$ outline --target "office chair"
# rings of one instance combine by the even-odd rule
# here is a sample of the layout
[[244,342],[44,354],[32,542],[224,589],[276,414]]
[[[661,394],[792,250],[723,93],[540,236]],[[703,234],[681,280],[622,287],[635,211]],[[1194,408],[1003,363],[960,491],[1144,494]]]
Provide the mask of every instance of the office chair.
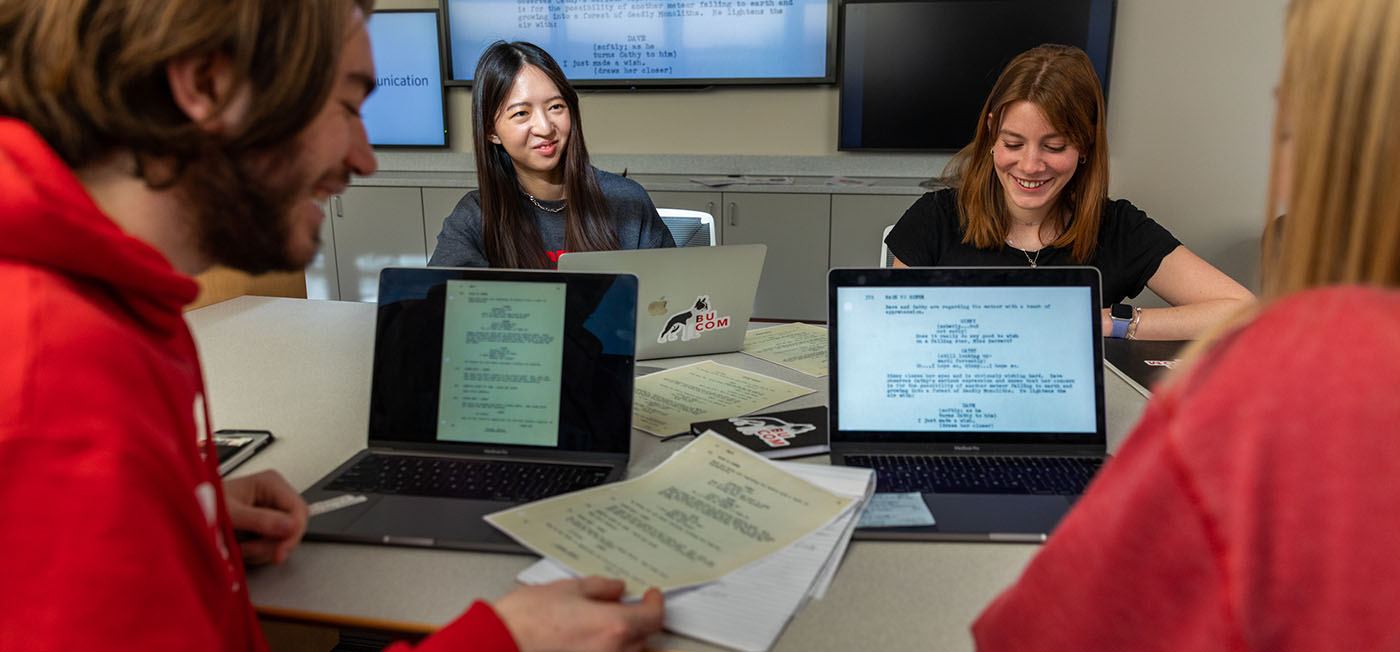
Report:
[[881,248],[880,253],[879,266],[887,268],[893,267],[894,257],[890,252],[888,247],[885,243],[886,236],[888,236],[894,225],[888,225],[883,228],[880,240],[880,244]]
[[657,208],[658,213],[672,235],[677,247],[700,246],[716,246],[714,218],[710,213],[683,209]]

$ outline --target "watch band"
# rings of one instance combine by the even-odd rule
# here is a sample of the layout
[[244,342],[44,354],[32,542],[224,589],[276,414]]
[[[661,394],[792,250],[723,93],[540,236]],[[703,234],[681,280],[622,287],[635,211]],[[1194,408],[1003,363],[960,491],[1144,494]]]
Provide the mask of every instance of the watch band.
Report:
[[[1128,330],[1136,315],[1132,307],[1125,304],[1114,304],[1110,309],[1110,316],[1112,329],[1108,336],[1115,338],[1123,338],[1127,335]],[[1121,315],[1116,313],[1127,313]]]

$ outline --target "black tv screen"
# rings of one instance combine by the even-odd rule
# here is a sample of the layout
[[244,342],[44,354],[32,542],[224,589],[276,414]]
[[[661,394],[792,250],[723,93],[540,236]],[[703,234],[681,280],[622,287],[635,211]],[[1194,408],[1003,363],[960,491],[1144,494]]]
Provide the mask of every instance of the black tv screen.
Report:
[[840,150],[956,151],[972,141],[983,105],[1002,69],[1019,53],[1047,42],[1072,45],[1086,50],[1107,93],[1116,0],[977,0],[871,1],[849,0],[843,7],[839,134],[838,145]]
[[554,56],[571,82],[580,87],[692,86],[724,84],[831,83],[834,79],[834,25],[836,0],[442,0],[448,26],[451,84],[470,85],[479,56],[494,40],[527,41],[539,46]]
[[370,144],[377,146],[421,147],[447,147],[448,143],[438,12],[434,10],[384,10],[373,12],[368,23],[377,80],[376,89],[360,108]]

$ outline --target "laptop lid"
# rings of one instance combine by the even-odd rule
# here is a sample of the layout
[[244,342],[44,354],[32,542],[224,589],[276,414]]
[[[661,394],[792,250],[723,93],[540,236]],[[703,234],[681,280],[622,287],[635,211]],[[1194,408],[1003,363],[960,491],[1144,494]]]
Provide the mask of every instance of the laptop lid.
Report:
[[765,244],[567,253],[560,256],[557,268],[562,271],[601,271],[631,273],[639,278],[639,298],[637,359],[650,359],[732,352],[741,350],[753,306],[766,252]]
[[832,452],[867,451],[1103,454],[1106,450],[1099,275],[1093,267],[1043,267],[1039,268],[913,268],[833,269],[829,271],[830,425]]
[[633,391],[637,279],[631,275],[453,268],[388,268],[381,271],[370,400],[369,443],[371,447],[504,457],[610,462],[625,461],[629,453]]

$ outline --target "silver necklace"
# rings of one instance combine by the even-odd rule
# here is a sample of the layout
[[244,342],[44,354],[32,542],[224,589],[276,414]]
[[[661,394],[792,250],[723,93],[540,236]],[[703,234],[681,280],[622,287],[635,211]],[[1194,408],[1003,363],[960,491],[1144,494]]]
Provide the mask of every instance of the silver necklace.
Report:
[[1035,256],[1033,259],[1030,253],[1011,244],[1008,238],[1007,245],[1021,252],[1026,258],[1031,268],[1036,268],[1038,260],[1039,254],[1043,251],[1043,247],[1035,251]]
[[567,204],[562,204],[556,208],[550,208],[545,206],[537,199],[528,193],[524,193],[532,204],[541,210],[552,213],[558,213],[564,210]]

